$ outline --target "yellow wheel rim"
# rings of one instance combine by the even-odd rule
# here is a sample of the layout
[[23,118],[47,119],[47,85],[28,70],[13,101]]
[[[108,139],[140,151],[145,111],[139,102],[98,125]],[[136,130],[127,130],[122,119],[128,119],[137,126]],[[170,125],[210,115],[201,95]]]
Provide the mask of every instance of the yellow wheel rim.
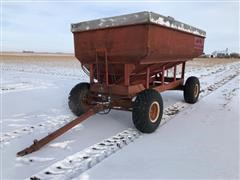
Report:
[[152,123],[155,123],[158,119],[160,112],[160,106],[158,102],[156,101],[154,101],[151,105],[149,111],[149,118]]

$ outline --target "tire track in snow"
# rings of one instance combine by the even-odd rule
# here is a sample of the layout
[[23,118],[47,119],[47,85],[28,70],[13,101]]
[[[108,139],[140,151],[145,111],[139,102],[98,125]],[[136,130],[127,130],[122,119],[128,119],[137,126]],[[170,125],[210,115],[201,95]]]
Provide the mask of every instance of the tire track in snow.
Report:
[[[48,167],[32,176],[29,179],[35,180],[40,179],[57,179],[61,180],[73,178],[79,175],[103,160],[112,154],[121,149],[138,138],[142,136],[142,133],[141,133],[135,129],[128,129],[100,142],[81,151],[72,155],[68,156],[64,159],[57,162]],[[237,65],[237,70],[230,72],[225,76],[214,83],[208,86],[202,90],[200,95],[199,100],[203,98],[219,88],[231,80],[235,77],[239,75],[239,69]],[[163,126],[167,122],[177,115],[178,112],[180,112],[190,106],[190,104],[183,102],[178,102],[164,109],[163,117],[160,126]]]
[[[239,68],[238,67],[235,71],[230,73],[226,76],[221,79],[210,85],[209,85],[203,89],[200,90],[199,100],[200,100],[211,93],[218,89],[218,88],[222,86],[237,76],[238,76],[240,72]],[[164,111],[160,126],[164,125],[165,123],[174,117],[177,113],[190,106],[192,105],[185,102],[178,102],[174,104],[167,107]]]
[[46,169],[29,178],[33,180],[42,179],[53,179],[57,180],[58,179],[60,180],[73,178],[73,177],[78,175],[83,172],[92,167],[120,149],[128,144],[132,142],[140,136],[141,134],[140,132],[134,129],[127,129],[117,134],[94,145],[89,147],[84,150],[67,157],[67,158],[52,165]]
[[49,83],[46,83],[42,81],[38,81],[34,80],[36,81],[31,81],[27,82],[23,81],[18,83],[11,82],[5,83],[7,82],[3,82],[0,86],[0,94],[10,93],[13,92],[17,92],[28,91],[38,89],[46,89],[50,87],[52,88],[56,88],[53,84]]
[[77,80],[82,80],[88,78],[87,75],[84,74],[79,71],[79,68],[74,69],[72,68],[63,68],[59,67],[51,68],[44,68],[40,66],[34,65],[19,66],[19,65],[6,64],[0,63],[0,70],[5,71],[10,71],[27,73],[40,74],[45,75],[49,75],[57,77],[63,77],[68,79]]
[[[1,148],[10,143],[10,141],[21,137],[25,135],[29,135],[35,131],[36,130],[40,129],[44,131],[44,130],[51,131],[55,130],[61,126],[66,124],[72,120],[73,116],[69,114],[70,115],[63,115],[55,117],[50,117],[49,120],[42,123],[39,123],[35,125],[23,127],[20,128],[10,132],[7,132],[0,136],[0,142]],[[231,69],[235,69],[239,67],[239,63],[231,63],[231,64],[223,66],[224,65],[216,65],[212,67],[205,71],[205,74],[200,74],[199,78],[200,80],[211,75],[215,75],[211,78],[218,77]],[[172,106],[164,108],[165,109],[171,113],[175,111],[178,111],[178,106],[183,106],[176,102],[173,108]],[[186,72],[186,76],[190,75],[191,73],[196,71],[200,71],[199,68],[195,68],[197,69],[193,69],[188,72]],[[162,123],[164,119],[164,114],[163,116]]]
[[[34,132],[35,131],[39,130],[45,132],[43,131],[47,131],[55,129],[55,130],[59,128],[63,125],[67,124],[69,122],[73,119],[73,115],[69,114],[70,115],[66,114],[67,115],[49,116],[43,116],[42,118],[47,119],[49,119],[44,122],[35,124],[36,125],[30,125],[23,127],[20,128],[10,132],[7,132],[0,136],[0,140],[1,148],[10,143],[10,141],[25,135],[28,135]],[[28,119],[29,118],[33,116],[26,117],[22,116],[20,120],[25,120],[24,118]],[[7,120],[14,121],[16,120],[17,122],[17,119],[4,119]],[[41,119],[40,120],[37,121],[41,121]]]

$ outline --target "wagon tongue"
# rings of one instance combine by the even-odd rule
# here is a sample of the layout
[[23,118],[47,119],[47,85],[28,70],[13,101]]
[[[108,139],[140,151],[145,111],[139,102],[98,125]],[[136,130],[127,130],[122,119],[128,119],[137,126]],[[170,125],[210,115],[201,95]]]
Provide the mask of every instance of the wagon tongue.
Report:
[[91,108],[83,114],[77,118],[60,128],[43,138],[39,140],[34,140],[32,145],[22,150],[17,153],[17,156],[23,156],[29,154],[38,150],[45,145],[56,138],[80,123],[101,110],[101,109],[102,108],[97,105]]
[[39,141],[35,139],[33,142],[33,143],[30,147],[26,148],[23,150],[17,153],[17,156],[23,156],[31,153],[35,151],[36,151],[41,148],[40,144],[38,143]]

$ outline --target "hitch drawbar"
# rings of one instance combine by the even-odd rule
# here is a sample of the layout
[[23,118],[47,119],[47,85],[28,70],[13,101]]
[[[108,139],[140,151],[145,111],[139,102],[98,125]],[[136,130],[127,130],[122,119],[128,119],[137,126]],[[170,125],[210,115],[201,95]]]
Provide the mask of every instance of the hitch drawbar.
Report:
[[60,128],[43,138],[39,140],[34,140],[33,144],[32,145],[17,153],[17,156],[23,156],[29,154],[38,150],[45,145],[56,138],[80,123],[88,118],[93,115],[97,113],[99,108],[98,109],[96,105],[95,107],[90,108],[90,109],[80,116],[67,124],[64,126]]

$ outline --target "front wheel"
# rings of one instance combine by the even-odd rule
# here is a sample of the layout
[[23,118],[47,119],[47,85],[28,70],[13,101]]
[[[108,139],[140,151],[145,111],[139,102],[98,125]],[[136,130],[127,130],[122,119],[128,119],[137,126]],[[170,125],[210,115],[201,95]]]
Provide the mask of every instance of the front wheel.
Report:
[[161,121],[163,113],[163,101],[161,96],[156,90],[150,89],[146,89],[138,94],[133,104],[133,109],[132,116],[133,122],[136,128],[140,131],[144,133],[151,133],[155,131],[158,127]]
[[71,111],[77,116],[79,116],[83,114],[89,107],[87,103],[88,98],[89,96],[89,92],[90,84],[88,83],[83,82],[78,84],[74,87],[72,89],[69,94],[68,100],[68,104]]
[[193,76],[192,76],[188,78],[184,86],[184,98],[187,103],[194,104],[196,102],[197,102],[199,96],[200,90],[200,83],[198,78]]

